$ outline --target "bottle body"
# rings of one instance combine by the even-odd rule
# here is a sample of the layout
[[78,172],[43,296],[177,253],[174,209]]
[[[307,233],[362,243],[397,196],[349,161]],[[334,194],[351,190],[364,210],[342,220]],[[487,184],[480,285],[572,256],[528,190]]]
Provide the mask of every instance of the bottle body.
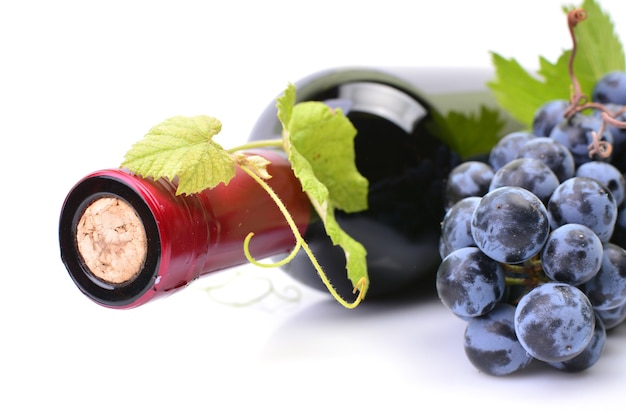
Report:
[[[434,275],[440,261],[439,250],[440,223],[444,213],[444,185],[450,171],[461,159],[445,145],[436,133],[434,112],[444,114],[451,110],[470,112],[479,110],[481,105],[498,107],[485,85],[490,74],[487,70],[392,68],[388,69],[338,68],[318,73],[296,83],[298,102],[312,100],[323,101],[342,110],[356,127],[355,150],[357,168],[370,182],[368,210],[358,213],[337,212],[337,219],[342,228],[366,247],[370,285],[367,298],[382,297],[395,294],[421,281],[427,280],[434,282]],[[308,226],[305,238],[339,293],[349,299],[353,288],[346,276],[344,255],[340,248],[334,246],[326,236],[322,225],[318,222]],[[293,277],[309,286],[324,289],[307,257],[300,254],[284,268]],[[274,105],[270,104],[258,120],[249,137],[251,141],[281,135]]]
[[[118,168],[93,172],[78,182],[69,193],[62,208],[59,225],[61,257],[71,277],[82,292],[98,304],[113,308],[132,308],[180,289],[202,275],[247,262],[243,247],[244,240],[250,232],[254,233],[249,246],[251,255],[256,259],[288,253],[295,244],[295,239],[281,212],[260,185],[239,169],[228,185],[221,184],[213,189],[189,196],[177,195],[175,184],[165,180],[142,179]],[[272,177],[269,183],[291,213],[300,231],[304,233],[310,218],[310,203],[284,156],[276,152],[261,150],[253,152],[270,160],[268,171]]]

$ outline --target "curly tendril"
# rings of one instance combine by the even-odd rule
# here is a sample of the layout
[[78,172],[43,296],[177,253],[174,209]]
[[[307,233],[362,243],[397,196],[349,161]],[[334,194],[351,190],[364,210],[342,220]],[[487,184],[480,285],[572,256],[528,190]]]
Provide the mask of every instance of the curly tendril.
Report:
[[247,259],[253,264],[264,267],[272,267],[284,265],[294,257],[299,249],[303,249],[308,256],[321,279],[333,297],[343,306],[350,309],[357,307],[363,299],[363,295],[367,285],[367,279],[364,277],[358,281],[353,290],[353,294],[357,294],[356,300],[349,302],[344,300],[337,292],[324,272],[322,268],[304,239],[290,214],[281,199],[267,183],[255,173],[245,166],[239,165],[241,169],[257,182],[268,194],[275,203],[285,218],[296,240],[296,246],[292,252],[284,259],[274,264],[264,264],[259,262],[253,258],[249,250],[249,246],[253,233],[248,234],[244,242],[244,251]]
[[303,244],[300,240],[296,240],[296,245],[292,251],[283,259],[277,262],[273,263],[263,263],[258,261],[252,256],[249,248],[250,240],[254,236],[254,232],[250,232],[244,240],[244,252],[245,256],[248,261],[256,266],[266,268],[271,268],[283,266],[290,262],[297,254]]
[[586,19],[588,16],[587,12],[584,9],[580,8],[579,9],[575,9],[570,11],[568,14],[568,23],[571,28],[573,28],[580,22]]
[[[601,158],[605,159],[611,156],[612,152],[612,145],[608,142],[600,140],[597,132],[591,132],[592,137],[592,141],[588,147],[589,151],[588,154],[590,158],[597,154]],[[602,129],[599,131],[602,132]]]

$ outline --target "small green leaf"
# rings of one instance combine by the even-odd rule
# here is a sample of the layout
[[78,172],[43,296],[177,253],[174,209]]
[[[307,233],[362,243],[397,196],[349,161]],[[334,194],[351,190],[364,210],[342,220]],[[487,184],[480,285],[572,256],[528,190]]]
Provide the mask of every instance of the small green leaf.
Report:
[[[572,81],[569,74],[568,65],[572,51],[571,49],[563,52],[559,58],[553,63],[543,57],[539,57],[539,70],[535,73],[527,71],[514,59],[507,59],[499,54],[492,52],[492,60],[495,70],[495,79],[488,83],[500,106],[514,118],[527,127],[531,126],[534,115],[539,107],[549,101],[557,99],[570,100]],[[614,26],[608,14],[604,13],[595,0],[585,0],[581,6],[587,13],[587,18],[575,26],[574,32],[578,44],[574,61],[574,73],[584,94],[590,96],[593,86],[598,79],[610,71],[625,69],[626,62],[621,42],[615,33]],[[568,31],[567,20],[563,19],[563,30]],[[577,7],[572,6],[564,9],[566,12]]]
[[149,132],[128,151],[121,166],[128,169],[141,176],[146,177],[174,179],[178,180],[177,194],[193,194],[208,188],[212,188],[221,183],[227,184],[235,176],[235,164],[229,153],[212,139],[221,129],[221,124],[219,120],[208,116],[201,116],[189,117],[177,116],[168,119],[152,128]]

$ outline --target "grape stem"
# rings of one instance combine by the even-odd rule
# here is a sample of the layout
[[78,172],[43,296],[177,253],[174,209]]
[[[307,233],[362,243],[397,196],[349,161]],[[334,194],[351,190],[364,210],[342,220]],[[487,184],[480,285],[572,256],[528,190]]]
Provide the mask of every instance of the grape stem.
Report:
[[587,97],[582,93],[580,85],[575,75],[573,66],[575,57],[577,52],[577,40],[574,31],[574,29],[578,23],[586,19],[587,15],[586,11],[582,9],[574,9],[567,14],[568,27],[572,41],[572,50],[569,59],[568,67],[569,73],[572,83],[572,87],[573,91],[570,103],[570,108],[583,104],[587,101]]
[[[523,286],[526,290],[522,294],[538,285],[549,281],[542,267],[540,256],[537,255],[521,264],[502,264],[505,274],[505,282],[507,286]],[[518,300],[516,300],[512,303],[516,304]]]

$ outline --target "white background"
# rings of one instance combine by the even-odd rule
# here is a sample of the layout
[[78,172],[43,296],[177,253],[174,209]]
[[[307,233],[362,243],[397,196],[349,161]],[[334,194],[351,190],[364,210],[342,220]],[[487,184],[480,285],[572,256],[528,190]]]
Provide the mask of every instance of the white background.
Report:
[[[560,0],[526,0],[519,2],[475,0],[387,1],[166,1],[23,1],[4,1],[0,7],[0,122],[2,185],[0,213],[2,239],[0,293],[0,416],[194,415],[321,415],[380,413],[391,416],[455,410],[514,413],[557,410],[580,413],[604,407],[622,409],[626,377],[626,332],[622,327],[611,335],[603,358],[589,371],[575,376],[539,368],[501,379],[479,374],[465,358],[462,346],[463,324],[432,298],[382,305],[365,303],[355,311],[344,310],[323,293],[303,288],[279,272],[246,267],[227,270],[225,280],[240,276],[254,286],[271,276],[279,292],[295,284],[302,294],[298,302],[285,302],[274,296],[245,308],[220,304],[200,290],[215,280],[208,277],[170,297],[133,310],[119,311],[96,306],[76,290],[60,261],[57,234],[59,212],[65,195],[78,179],[95,169],[117,167],[129,146],[155,124],[172,115],[209,114],[222,120],[224,127],[218,138],[224,145],[244,142],[257,116],[288,83],[321,69],[344,65],[489,67],[489,50],[515,57],[528,68],[536,68],[538,54],[554,60],[570,44]],[[621,0],[602,0],[601,5],[612,14],[618,32],[626,37],[626,4]]]

